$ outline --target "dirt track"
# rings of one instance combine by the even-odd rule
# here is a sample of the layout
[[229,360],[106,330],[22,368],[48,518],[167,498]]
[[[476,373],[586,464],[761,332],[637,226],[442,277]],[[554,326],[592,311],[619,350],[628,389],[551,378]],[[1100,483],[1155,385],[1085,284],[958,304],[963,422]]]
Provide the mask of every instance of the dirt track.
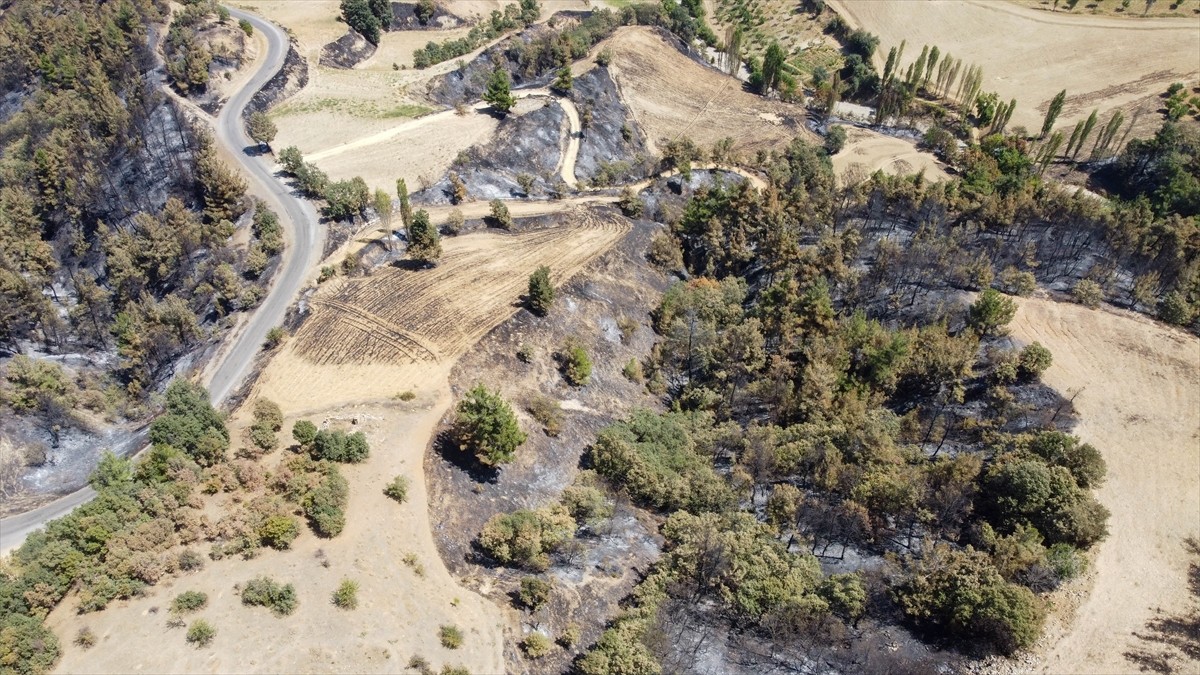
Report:
[[889,48],[907,40],[904,66],[916,59],[922,44],[937,45],[941,52],[984,67],[984,91],[996,91],[1004,101],[1015,97],[1018,103],[1011,125],[1038,130],[1050,100],[1064,87],[1069,93],[1057,127],[1068,127],[1097,107],[1102,111],[1132,105],[1146,97],[1163,93],[1172,81],[1194,81],[1200,74],[1200,27],[1195,19],[1128,19],[1045,12],[998,1],[970,2],[964,0],[892,2],[868,0],[829,0],[829,5],[852,24],[879,35],[880,45],[876,55],[880,69]]
[[[1038,341],[1052,350],[1054,362],[1043,379],[1073,401],[1082,420],[1075,433],[1101,450],[1108,466],[1108,479],[1097,495],[1112,512],[1109,537],[1099,545],[1094,564],[1093,588],[1068,626],[1051,626],[1046,639],[1050,647],[1042,662],[1045,673],[1099,673],[1132,672],[1139,668],[1125,653],[1156,647],[1134,636],[1160,611],[1169,616],[1181,613],[1188,600],[1188,559],[1183,539],[1200,536],[1200,339],[1134,315],[1113,310],[1089,310],[1078,305],[1024,299],[1012,327],[1014,336],[1025,341]],[[1175,663],[1179,672],[1200,672],[1200,661]]]

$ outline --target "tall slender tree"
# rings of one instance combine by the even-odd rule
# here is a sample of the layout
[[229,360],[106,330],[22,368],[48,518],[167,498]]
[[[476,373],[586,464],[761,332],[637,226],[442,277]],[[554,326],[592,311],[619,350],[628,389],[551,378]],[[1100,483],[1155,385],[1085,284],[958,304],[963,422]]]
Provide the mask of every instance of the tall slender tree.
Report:
[[1044,138],[1051,130],[1062,110],[1065,102],[1066,94],[1065,88],[1057,94],[1052,100],[1047,110],[1041,130],[1040,138]]

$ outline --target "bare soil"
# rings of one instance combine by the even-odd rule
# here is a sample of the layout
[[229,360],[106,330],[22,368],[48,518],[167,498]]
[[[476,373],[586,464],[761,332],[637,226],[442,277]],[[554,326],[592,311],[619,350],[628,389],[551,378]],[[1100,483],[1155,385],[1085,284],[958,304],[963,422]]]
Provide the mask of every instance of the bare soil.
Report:
[[[1150,638],[1145,626],[1155,617],[1181,615],[1188,607],[1189,554],[1185,539],[1200,537],[1200,339],[1137,315],[1112,309],[1092,310],[1074,304],[1028,299],[1022,301],[1011,331],[1019,340],[1040,342],[1052,351],[1054,361],[1042,380],[1073,400],[1081,421],[1074,432],[1101,451],[1108,465],[1108,477],[1097,498],[1112,511],[1109,537],[1099,545],[1094,558],[1093,589],[1065,625],[1052,626],[1044,642],[1048,645],[1041,668],[1044,672],[1102,673],[1129,672],[1142,669],[1138,655],[1161,652],[1163,646]],[[1181,651],[1163,659],[1178,672],[1198,672],[1200,664],[1194,649],[1190,659]]]
[[1008,3],[959,0],[899,2],[832,0],[828,3],[852,25],[877,34],[881,42],[876,54],[879,69],[889,49],[907,39],[905,62],[915,60],[921,45],[937,45],[942,52],[983,67],[983,91],[997,91],[1001,100],[1017,99],[1018,104],[1009,127],[1023,126],[1032,131],[1038,130],[1051,100],[1064,87],[1069,94],[1056,126],[1068,128],[1098,107],[1106,119],[1108,111],[1142,103],[1152,106],[1147,115],[1158,107],[1146,97],[1163,93],[1173,81],[1193,82],[1200,76],[1200,32],[1194,19],[1149,19],[1139,20],[1042,11]]

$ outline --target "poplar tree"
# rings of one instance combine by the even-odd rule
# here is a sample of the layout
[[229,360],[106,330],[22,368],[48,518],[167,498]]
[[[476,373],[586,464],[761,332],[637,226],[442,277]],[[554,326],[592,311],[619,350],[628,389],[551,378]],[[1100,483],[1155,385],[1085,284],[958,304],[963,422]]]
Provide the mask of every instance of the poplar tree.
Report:
[[1065,88],[1057,94],[1052,100],[1046,113],[1039,138],[1043,138],[1049,133],[1062,110],[1065,102],[1066,94]]

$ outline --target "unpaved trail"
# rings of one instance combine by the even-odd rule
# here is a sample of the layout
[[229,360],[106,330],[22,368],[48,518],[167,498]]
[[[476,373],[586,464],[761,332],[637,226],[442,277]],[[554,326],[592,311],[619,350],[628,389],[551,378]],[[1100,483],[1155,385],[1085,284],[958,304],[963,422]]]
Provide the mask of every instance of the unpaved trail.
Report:
[[[1074,402],[1082,420],[1074,433],[1100,450],[1108,465],[1108,477],[1097,496],[1112,513],[1109,537],[1098,546],[1093,569],[1093,589],[1066,626],[1050,625],[1047,636],[1050,647],[1041,665],[1046,673],[1108,673],[1137,671],[1137,664],[1127,660],[1124,653],[1147,646],[1135,636],[1158,611],[1175,616],[1188,605],[1188,559],[1183,539],[1200,536],[1200,339],[1124,311],[1087,309],[1079,305],[1024,299],[1011,328],[1014,336],[1024,341],[1039,341],[1053,352],[1053,363],[1042,379]],[[1200,660],[1182,666],[1182,672],[1200,672]]]

